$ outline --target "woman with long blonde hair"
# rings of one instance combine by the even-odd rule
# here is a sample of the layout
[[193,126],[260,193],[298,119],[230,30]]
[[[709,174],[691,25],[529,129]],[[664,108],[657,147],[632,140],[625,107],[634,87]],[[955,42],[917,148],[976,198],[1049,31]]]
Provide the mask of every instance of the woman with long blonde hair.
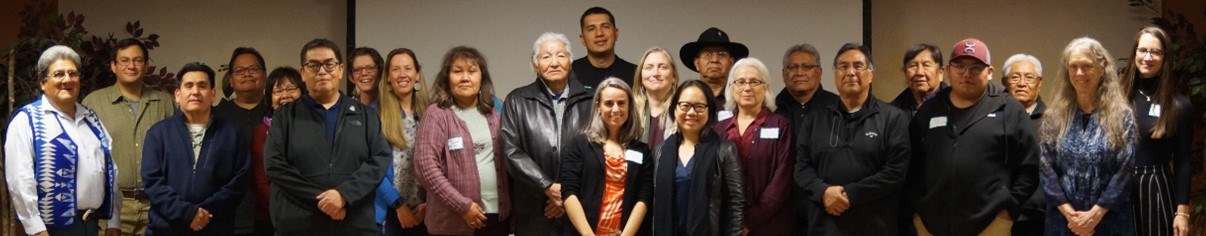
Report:
[[654,47],[647,50],[643,55],[633,79],[632,90],[634,94],[634,101],[633,106],[641,127],[645,127],[646,134],[641,136],[641,141],[648,143],[650,148],[655,148],[674,132],[675,126],[672,119],[665,115],[671,106],[669,100],[674,93],[679,80],[676,63],[668,51],[659,47]]
[[1049,202],[1045,235],[1134,235],[1134,216],[1129,200],[1129,189],[1135,139],[1133,114],[1124,94],[1113,58],[1098,41],[1086,37],[1075,39],[1064,49],[1060,73],[1064,87],[1057,93],[1041,121],[1040,130],[1041,167],[1040,175],[1042,188]]
[[382,224],[380,229],[383,235],[426,235],[425,228],[422,224],[426,210],[425,198],[413,171],[413,154],[414,140],[418,127],[419,119],[430,102],[421,68],[413,51],[406,48],[399,48],[391,51],[386,58],[382,78],[378,80],[380,118],[384,135],[392,150],[392,165],[387,171],[387,175],[378,188],[377,207],[377,221]]

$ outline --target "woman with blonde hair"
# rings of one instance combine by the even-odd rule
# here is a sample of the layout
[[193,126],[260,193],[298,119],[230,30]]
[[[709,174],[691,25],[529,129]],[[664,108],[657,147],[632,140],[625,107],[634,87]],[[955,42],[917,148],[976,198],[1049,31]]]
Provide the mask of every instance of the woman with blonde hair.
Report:
[[378,98],[383,133],[392,150],[392,165],[387,170],[387,174],[379,186],[376,202],[378,211],[376,216],[382,235],[426,235],[425,228],[422,224],[426,210],[424,191],[419,185],[413,171],[413,144],[418,127],[419,119],[430,103],[421,68],[413,51],[405,47],[391,50],[385,60],[383,78],[379,79],[378,89],[380,93]]
[[1040,132],[1041,168],[1040,172],[1041,186],[1049,202],[1045,235],[1131,235],[1135,233],[1133,210],[1129,202],[1129,187],[1131,183],[1135,134],[1134,117],[1121,85],[1113,58],[1098,41],[1088,38],[1079,38],[1072,41],[1063,51],[1060,75],[1064,85],[1054,98],[1041,121]]
[[1135,147],[1135,187],[1132,192],[1136,216],[1136,227],[1140,235],[1188,235],[1190,213],[1188,193],[1194,166],[1190,163],[1190,151],[1194,127],[1194,109],[1189,99],[1178,91],[1181,85],[1169,70],[1172,64],[1166,57],[1171,42],[1166,32],[1155,26],[1147,26],[1137,32],[1131,58],[1132,62],[1127,65],[1122,78],[1125,92],[1129,93],[1137,128],[1137,143]]
[[560,177],[562,195],[570,224],[566,224],[565,232],[576,232],[582,235],[637,235],[651,201],[643,191],[651,188],[653,158],[645,144],[638,140],[645,133],[636,121],[636,114],[631,111],[633,95],[628,86],[620,79],[612,77],[601,82],[597,87],[594,98],[594,112],[590,122],[581,135],[575,136],[567,146],[567,151],[561,162]]
[[632,89],[634,98],[633,107],[641,127],[646,127],[646,134],[641,136],[641,141],[648,143],[650,148],[655,148],[674,132],[675,126],[672,119],[665,115],[672,105],[668,102],[676,89],[678,78],[676,63],[668,51],[659,47],[652,47],[645,52],[639,64],[633,80]]

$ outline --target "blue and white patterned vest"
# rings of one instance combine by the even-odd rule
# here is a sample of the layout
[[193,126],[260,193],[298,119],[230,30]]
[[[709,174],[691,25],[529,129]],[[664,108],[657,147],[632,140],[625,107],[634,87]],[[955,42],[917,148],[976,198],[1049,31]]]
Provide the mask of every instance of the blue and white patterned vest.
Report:
[[[20,108],[17,115],[24,112],[29,118],[30,126],[33,132],[34,167],[37,183],[38,208],[43,221],[47,227],[61,228],[73,225],[77,211],[76,200],[76,178],[78,154],[78,148],[74,142],[67,134],[65,130],[57,136],[50,137],[46,130],[47,124],[44,120],[45,111],[40,108],[44,99],[39,98],[33,102]],[[111,216],[112,192],[116,171],[110,152],[108,133],[92,110],[86,108],[85,122],[100,141],[103,150],[105,161],[106,177],[103,203],[98,211],[100,219],[107,219]]]

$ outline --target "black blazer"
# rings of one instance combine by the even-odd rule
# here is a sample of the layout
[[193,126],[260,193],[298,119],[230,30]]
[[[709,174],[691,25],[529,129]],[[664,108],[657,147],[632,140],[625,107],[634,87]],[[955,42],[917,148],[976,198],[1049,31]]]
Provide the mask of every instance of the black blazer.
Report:
[[[392,153],[382,134],[380,122],[376,111],[348,97],[341,96],[338,104],[339,114],[334,135],[334,148],[328,140],[324,123],[324,116],[311,108],[317,103],[306,94],[299,101],[283,106],[275,113],[264,150],[266,173],[271,182],[271,199],[270,210],[273,224],[277,226],[277,235],[377,235],[374,202],[376,188],[385,175],[385,169],[391,161]],[[336,189],[345,200],[346,218],[341,221],[335,221],[318,209],[316,196],[329,189]]]
[[[579,199],[588,222],[592,229],[596,228],[605,189],[606,168],[603,148],[602,144],[590,142],[585,135],[577,135],[568,145],[561,163],[560,181],[562,185],[562,196],[563,200],[574,194]],[[646,144],[634,139],[627,144],[627,149],[641,154],[641,157],[628,156],[625,189],[622,205],[622,217],[620,225],[622,230],[627,221],[636,202],[645,202],[648,208],[649,203],[648,199],[642,198],[642,190],[651,186],[653,159]],[[572,224],[567,221],[564,232],[575,236],[577,232]]]
[[692,173],[691,193],[688,202],[692,206],[687,215],[675,215],[675,206],[674,189],[675,168],[678,163],[678,147],[682,142],[682,133],[677,133],[671,136],[654,151],[655,160],[653,190],[642,192],[654,200],[649,224],[654,235],[670,236],[676,233],[675,217],[686,217],[690,222],[685,231],[690,235],[740,235],[744,222],[744,200],[743,174],[734,144],[728,140],[722,139],[707,127],[695,149],[694,161],[697,162]]

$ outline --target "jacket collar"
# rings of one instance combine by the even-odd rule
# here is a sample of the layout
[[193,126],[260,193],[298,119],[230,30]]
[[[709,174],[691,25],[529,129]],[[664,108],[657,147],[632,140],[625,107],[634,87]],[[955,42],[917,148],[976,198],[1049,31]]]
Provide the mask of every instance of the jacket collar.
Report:
[[[119,88],[117,84],[113,84],[110,91],[106,92],[103,96],[109,96],[104,100],[114,104],[125,101],[124,97],[121,93]],[[140,99],[139,103],[146,103],[146,101],[160,101],[160,98],[156,96],[146,96],[150,94],[146,91],[153,89],[145,84],[144,83],[141,90],[142,96]]]
[[[797,102],[795,99],[787,89],[788,88],[784,88],[776,95],[775,99],[775,103],[777,107],[781,109],[789,107],[798,107],[804,105]],[[816,95],[814,92],[814,98]]]
[[[911,90],[907,87],[897,95],[892,101],[893,104],[899,106],[906,106],[914,109],[914,110],[918,107],[915,99]],[[926,97],[926,101],[935,97],[938,97],[939,93],[950,86],[944,81],[939,83],[939,88],[932,94]]]
[[[178,150],[187,153],[189,163],[195,166],[205,161],[208,151],[208,147],[214,137],[216,131],[220,126],[224,125],[224,120],[218,118],[211,110],[209,124],[207,124],[205,129],[201,147],[200,157],[196,156],[196,155],[191,148]],[[182,144],[189,144],[184,147],[191,147],[192,141],[186,118],[182,112],[178,112],[169,118],[173,124],[168,126],[169,129],[173,129],[173,134],[182,134],[180,135],[175,135]]]
[[[1012,101],[1014,100],[1006,93],[1004,87],[995,83],[989,83],[984,94],[979,100],[970,107],[974,109],[969,112],[967,117],[972,120],[956,130],[955,131],[957,135],[962,133],[979,121],[984,119],[990,113],[1004,110],[1007,100]],[[952,89],[948,87],[939,92],[938,97],[942,102],[948,111],[945,113],[949,114],[955,108],[949,97]]]
[[[566,99],[567,104],[571,104],[576,102],[585,98],[588,99],[591,97],[590,91],[586,90],[583,86],[577,79],[575,75],[571,74],[565,91],[563,91],[563,95]],[[552,101],[552,95],[548,92],[550,91],[542,79],[538,77],[534,82],[528,85],[536,91],[531,91],[515,94],[519,97],[534,99],[550,106]]]
[[869,94],[858,111],[852,114],[848,112],[848,111],[840,98],[834,100],[836,101],[823,104],[824,108],[832,113],[838,114],[847,119],[863,119],[879,112],[879,107],[877,101],[872,94]]
[[[338,96],[337,101],[333,108],[337,107],[342,110],[344,115],[354,115],[363,113],[366,107],[358,102],[348,102],[349,98],[345,97],[341,92]],[[318,101],[308,94],[303,94],[302,99],[300,99],[307,109],[325,109]]]
[[[756,116],[754,121],[750,123],[749,127],[761,127],[771,112],[767,107],[761,107],[761,108]],[[729,129],[739,129],[737,119],[736,113],[734,113],[734,116],[721,122],[727,123],[723,128],[724,132],[728,132]],[[724,133],[719,133],[722,135],[727,135]]]
[[1035,109],[1028,115],[1033,119],[1037,119],[1043,117],[1046,108],[1045,104],[1040,96],[1036,98],[1037,102],[1036,101]]

